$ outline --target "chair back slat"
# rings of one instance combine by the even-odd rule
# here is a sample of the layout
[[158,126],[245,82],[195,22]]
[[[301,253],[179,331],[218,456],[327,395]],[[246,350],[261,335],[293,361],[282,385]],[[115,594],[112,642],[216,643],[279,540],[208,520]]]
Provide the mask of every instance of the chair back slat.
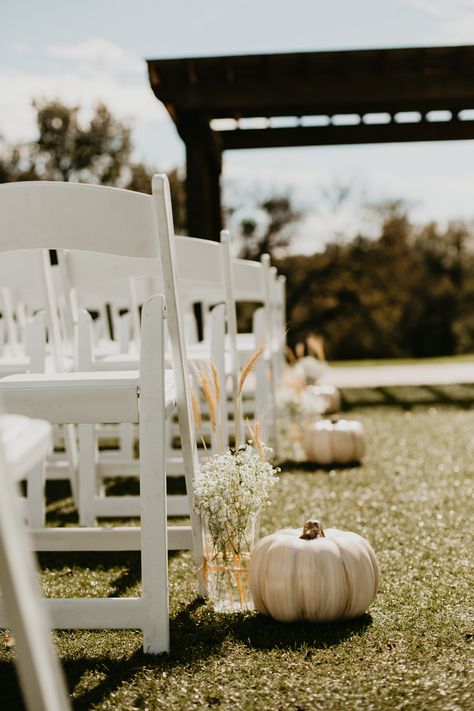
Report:
[[0,185],[0,251],[43,248],[60,249],[79,249],[128,256],[159,257],[159,250],[156,235],[156,220],[151,196],[135,192],[101,186],[58,182],[36,181],[11,183]]
[[232,271],[234,294],[235,301],[244,301],[265,302],[266,298],[266,293],[264,273],[261,263],[248,260],[238,259],[232,259]]

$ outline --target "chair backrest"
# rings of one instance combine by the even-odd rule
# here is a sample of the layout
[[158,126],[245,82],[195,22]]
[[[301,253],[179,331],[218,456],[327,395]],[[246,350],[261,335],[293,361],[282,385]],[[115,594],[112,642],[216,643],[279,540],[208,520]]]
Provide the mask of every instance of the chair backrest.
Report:
[[[69,286],[75,290],[99,294],[101,290],[105,298],[116,299],[121,293],[125,296],[126,288],[121,291],[119,284],[125,284],[128,278],[147,279],[147,287],[154,293],[162,292],[164,288],[161,259],[146,259],[137,255],[125,257],[114,254],[94,253],[94,264],[89,256],[75,249],[65,251],[60,257],[66,272],[66,278]],[[201,301],[222,302],[225,297],[225,283],[222,246],[218,243],[184,236],[174,236],[174,246],[176,257],[177,276],[182,301]]]
[[265,303],[266,299],[265,276],[263,263],[248,260],[238,259],[232,259],[232,270],[234,293],[235,300],[241,302],[245,301]]
[[41,181],[2,184],[0,188],[0,252],[22,249],[76,249],[128,256],[159,257],[159,246],[156,228],[156,214],[154,208],[154,200],[151,196],[120,189],[94,185]]
[[271,337],[272,327],[272,295],[270,258],[268,254],[263,254],[260,262],[238,259],[232,259],[232,277],[234,296],[235,302],[256,302],[262,305],[263,313],[259,310],[255,312],[254,317],[260,312],[261,322],[264,332],[264,342],[268,343]]
[[[77,321],[79,307],[103,312],[105,304],[110,304],[115,334],[120,332],[115,312],[120,308],[129,310],[132,340],[138,341],[140,317],[140,306],[153,294],[164,292],[161,260],[95,253],[91,263],[91,254],[73,250],[65,250],[59,253],[59,262],[64,274],[64,283],[70,288],[70,302],[73,321]],[[184,311],[186,333],[191,343],[196,340],[195,322],[191,306],[197,302],[225,303],[226,293],[223,247],[218,243],[184,236],[176,236],[173,241],[176,253],[177,275],[181,303]]]

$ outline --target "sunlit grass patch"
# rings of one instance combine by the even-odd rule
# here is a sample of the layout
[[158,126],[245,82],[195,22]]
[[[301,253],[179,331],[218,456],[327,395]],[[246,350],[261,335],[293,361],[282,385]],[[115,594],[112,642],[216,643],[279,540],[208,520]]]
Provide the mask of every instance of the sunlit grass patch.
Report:
[[[472,547],[474,444],[474,411],[444,405],[404,408],[366,407],[351,410],[348,416],[361,418],[367,431],[368,451],[361,467],[325,469],[295,466],[284,470],[260,525],[262,536],[285,526],[300,526],[308,516],[318,516],[327,525],[356,531],[372,542],[381,566],[381,588],[368,614],[353,622],[324,625],[278,623],[254,613],[227,615],[214,613],[211,607],[196,598],[191,554],[185,552],[170,556],[171,655],[154,659],[143,655],[139,631],[62,631],[55,634],[76,709],[252,709],[325,710],[366,709],[467,709],[472,703],[471,663],[474,628],[468,605],[473,590]],[[139,554],[42,555],[43,583],[48,595],[81,595],[81,590],[106,595],[136,594],[139,589]],[[1,709],[21,709],[12,661],[14,652],[0,643]],[[60,517],[60,505],[57,501],[54,515]]]

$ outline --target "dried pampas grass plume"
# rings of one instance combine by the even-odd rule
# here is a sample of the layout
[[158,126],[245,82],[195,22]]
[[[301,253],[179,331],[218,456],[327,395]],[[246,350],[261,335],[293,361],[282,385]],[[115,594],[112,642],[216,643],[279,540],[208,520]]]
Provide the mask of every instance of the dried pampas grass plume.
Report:
[[295,349],[296,359],[300,359],[304,357],[305,349],[304,343],[300,342],[296,344]]
[[220,446],[222,453],[224,449],[223,432],[222,423],[221,400],[221,388],[219,374],[217,367],[214,361],[211,361],[210,366],[213,379],[215,395],[215,399],[217,406],[218,418],[219,426]]
[[293,365],[297,362],[297,359],[295,354],[290,346],[286,345],[285,344],[285,348],[284,348],[287,359],[290,364]]
[[310,334],[307,338],[306,341],[309,353],[319,359],[320,361],[325,362],[326,359],[324,349],[324,341],[322,337],[314,334]]
[[261,359],[263,355],[265,350],[265,346],[261,345],[249,359],[244,366],[240,375],[238,386],[237,394],[237,398],[239,398],[242,392],[246,379],[257,363]]
[[265,453],[262,440],[261,439],[261,426],[259,421],[255,421],[253,428],[249,422],[248,427],[252,441],[261,459],[265,461]]
[[207,403],[209,408],[209,415],[211,427],[211,431],[214,439],[214,444],[216,444],[217,424],[217,412],[215,396],[208,370],[203,367],[200,371],[199,383],[203,396]]
[[208,451],[202,431],[202,419],[200,407],[198,399],[193,385],[191,385],[191,399],[193,415],[198,433],[204,449],[204,450],[209,458]]

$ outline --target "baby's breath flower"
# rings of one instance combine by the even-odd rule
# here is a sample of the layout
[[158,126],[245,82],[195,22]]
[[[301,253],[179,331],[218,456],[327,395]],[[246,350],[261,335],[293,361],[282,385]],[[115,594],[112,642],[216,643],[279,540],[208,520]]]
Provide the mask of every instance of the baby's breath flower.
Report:
[[[228,450],[222,454],[217,454],[201,466],[194,483],[194,510],[202,516],[206,523],[216,548],[223,550],[230,545],[236,553],[240,552],[246,545],[245,537],[249,524],[267,503],[269,494],[277,481],[276,473],[280,470],[273,467],[269,462],[262,459],[252,445],[246,443],[235,452]],[[264,449],[267,454],[272,450]]]

